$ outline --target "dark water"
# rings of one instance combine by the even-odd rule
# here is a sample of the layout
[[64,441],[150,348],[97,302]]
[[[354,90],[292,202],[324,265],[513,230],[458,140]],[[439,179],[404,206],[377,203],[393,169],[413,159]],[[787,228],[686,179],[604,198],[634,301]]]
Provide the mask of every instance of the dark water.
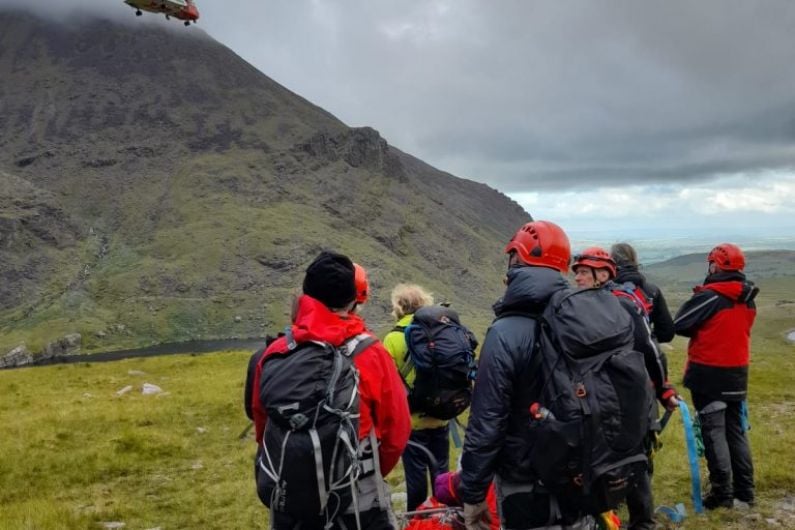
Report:
[[105,362],[134,358],[163,356],[176,354],[199,353],[207,353],[234,350],[247,350],[253,352],[264,345],[264,339],[255,339],[220,340],[210,341],[193,341],[162,344],[143,348],[79,355],[67,355],[41,361],[35,363],[36,366],[68,363]]

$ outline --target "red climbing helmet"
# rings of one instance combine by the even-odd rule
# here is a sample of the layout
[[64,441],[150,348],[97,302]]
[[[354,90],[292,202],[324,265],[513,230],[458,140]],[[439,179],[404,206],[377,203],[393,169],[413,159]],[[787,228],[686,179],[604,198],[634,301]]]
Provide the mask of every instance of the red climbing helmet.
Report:
[[357,263],[353,263],[355,275],[354,276],[356,295],[355,301],[359,304],[363,304],[368,300],[369,286],[366,270]]
[[708,263],[715,263],[717,267],[724,271],[740,271],[744,269],[745,265],[745,258],[743,253],[739,247],[730,243],[723,243],[713,248],[708,255],[707,260]]
[[534,221],[526,224],[519,229],[505,248],[506,253],[516,252],[519,259],[526,265],[539,266],[555,269],[564,274],[568,272],[571,254],[569,241],[564,231],[557,225],[548,221]]
[[600,247],[590,247],[585,249],[579,254],[574,256],[573,260],[572,269],[576,271],[576,267],[585,266],[594,269],[607,269],[610,274],[611,279],[616,277],[616,264],[607,251]]

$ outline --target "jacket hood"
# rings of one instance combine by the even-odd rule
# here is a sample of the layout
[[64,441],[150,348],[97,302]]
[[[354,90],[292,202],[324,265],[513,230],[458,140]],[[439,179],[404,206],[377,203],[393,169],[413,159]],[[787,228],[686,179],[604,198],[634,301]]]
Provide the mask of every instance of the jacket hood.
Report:
[[639,270],[637,266],[633,265],[625,265],[617,267],[617,276],[615,279],[615,283],[622,284],[627,282],[631,282],[636,286],[645,290],[646,278]]
[[510,311],[527,312],[541,312],[553,294],[557,291],[571,287],[565,278],[556,270],[544,267],[522,266],[509,269],[507,276],[507,288],[502,298],[494,306],[495,314],[499,315]]
[[759,289],[751,282],[747,281],[728,281],[712,282],[695,288],[693,292],[714,291],[736,302],[747,303],[753,300],[758,293]]
[[354,314],[340,315],[332,311],[321,302],[308,295],[301,295],[298,301],[298,309],[295,322],[292,327],[293,338],[296,342],[319,341],[327,342],[335,346],[341,345],[349,338],[366,331],[366,327],[362,318]]
[[706,276],[704,283],[704,285],[715,283],[734,282],[746,282],[746,277],[744,273],[739,271],[720,271]]

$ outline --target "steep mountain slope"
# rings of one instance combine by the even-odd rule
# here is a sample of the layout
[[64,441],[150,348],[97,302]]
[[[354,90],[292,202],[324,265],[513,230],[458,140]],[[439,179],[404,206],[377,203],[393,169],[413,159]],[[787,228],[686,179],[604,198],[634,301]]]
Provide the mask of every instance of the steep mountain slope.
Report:
[[282,326],[305,264],[323,247],[346,251],[370,270],[375,297],[364,313],[375,329],[388,325],[388,293],[398,280],[424,283],[483,326],[489,319],[489,305],[499,293],[504,261],[500,250],[515,229],[530,217],[515,203],[489,187],[445,174],[394,148],[370,128],[354,129],[279,85],[200,31],[171,31],[149,25],[123,26],[99,19],[59,25],[20,12],[0,11],[0,351],[25,341],[32,350],[66,333],[81,332],[84,351],[192,338],[255,336]]

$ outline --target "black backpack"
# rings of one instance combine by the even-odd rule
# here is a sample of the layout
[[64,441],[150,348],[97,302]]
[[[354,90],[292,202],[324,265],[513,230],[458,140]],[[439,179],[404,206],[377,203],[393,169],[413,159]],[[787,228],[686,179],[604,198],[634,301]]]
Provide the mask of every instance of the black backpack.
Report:
[[288,350],[283,353],[272,353],[262,361],[259,398],[268,415],[258,464],[257,489],[261,501],[274,512],[286,513],[307,528],[322,527],[326,520],[343,513],[353,500],[360,471],[358,433],[359,414],[358,373],[352,359],[377,339],[367,334],[358,335],[339,347],[319,342],[295,343],[289,331],[287,335]]
[[538,317],[538,338],[533,352],[534,372],[541,382],[536,401],[530,403],[529,454],[532,469],[541,484],[552,492],[575,501],[586,512],[596,514],[615,508],[624,500],[628,489],[647,468],[643,442],[648,430],[649,413],[653,400],[651,385],[642,354],[633,350],[633,324],[629,315],[609,291],[602,289],[566,290],[555,293],[543,313]]
[[405,327],[405,338],[408,349],[406,361],[400,371],[405,384],[407,375],[414,367],[416,376],[411,387],[407,383],[409,404],[411,412],[419,412],[431,417],[446,420],[454,418],[468,408],[471,402],[472,386],[476,372],[474,351],[478,344],[475,335],[462,324],[456,311],[443,306],[426,306],[416,311],[411,324]]

